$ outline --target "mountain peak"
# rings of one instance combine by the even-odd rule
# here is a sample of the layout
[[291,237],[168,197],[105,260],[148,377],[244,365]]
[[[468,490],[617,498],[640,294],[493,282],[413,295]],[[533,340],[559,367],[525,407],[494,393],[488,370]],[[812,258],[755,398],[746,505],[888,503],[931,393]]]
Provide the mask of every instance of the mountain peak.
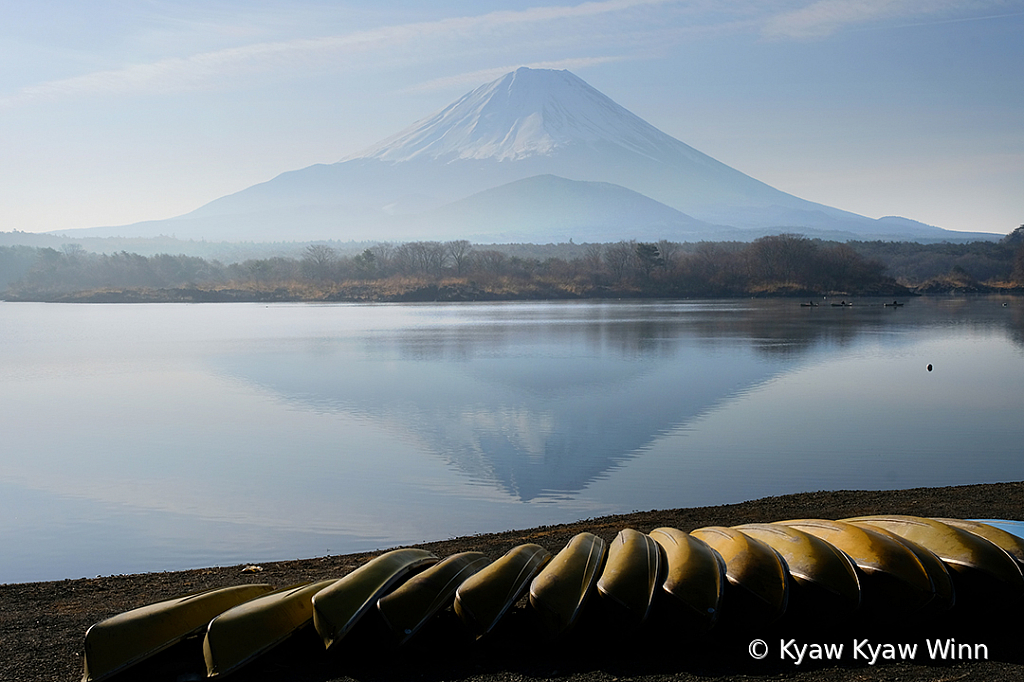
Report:
[[657,157],[667,146],[682,145],[622,107],[570,72],[522,67],[472,91],[444,109],[364,151],[346,159],[369,158],[396,162],[422,158],[445,160],[468,159],[520,160],[528,157],[549,155],[557,149],[578,144],[610,143],[647,156]]

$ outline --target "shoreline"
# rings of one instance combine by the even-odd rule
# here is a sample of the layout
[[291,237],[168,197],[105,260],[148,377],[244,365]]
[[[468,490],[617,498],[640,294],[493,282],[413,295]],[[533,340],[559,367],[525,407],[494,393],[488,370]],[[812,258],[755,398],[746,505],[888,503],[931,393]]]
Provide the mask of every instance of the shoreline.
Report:
[[[931,662],[927,661],[851,661],[795,665],[792,660],[752,667],[744,645],[736,652],[733,643],[713,642],[705,654],[717,649],[732,661],[705,661],[701,657],[638,656],[639,641],[618,651],[540,647],[533,658],[495,643],[487,647],[459,644],[461,656],[456,659],[413,647],[408,655],[390,655],[383,665],[317,659],[289,673],[285,679],[318,681],[387,679],[468,680],[474,682],[535,678],[598,682],[625,678],[649,680],[763,679],[784,677],[805,680],[953,679],[1024,680],[1024,652],[1004,650],[995,632],[975,633],[992,639],[992,655],[985,660]],[[83,636],[90,625],[123,611],[195,591],[235,584],[266,581],[277,586],[342,576],[383,551],[266,563],[255,573],[242,573],[243,566],[225,566],[169,572],[0,585],[0,659],[7,661],[3,676],[21,681],[81,679]],[[648,511],[584,520],[573,523],[465,537],[418,544],[442,557],[463,551],[482,551],[493,560],[518,543],[535,542],[557,553],[576,532],[589,531],[609,540],[626,527],[647,532],[658,526],[672,526],[684,531],[708,525],[733,525],[798,518],[837,518],[879,513],[960,518],[1020,518],[1024,512],[1024,481],[944,487],[878,491],[825,491],[791,494],[719,506]],[[271,667],[282,663],[273,659],[265,665],[257,663],[231,679],[276,679]]]

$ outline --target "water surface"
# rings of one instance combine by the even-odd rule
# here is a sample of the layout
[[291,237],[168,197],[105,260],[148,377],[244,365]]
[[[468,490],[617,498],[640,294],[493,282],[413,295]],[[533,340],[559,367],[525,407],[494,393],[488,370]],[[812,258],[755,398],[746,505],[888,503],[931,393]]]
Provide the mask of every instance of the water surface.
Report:
[[0,304],[0,583],[320,556],[645,509],[718,504],[789,492],[840,488],[875,489],[1024,479],[1024,304],[1015,298],[916,298],[897,310],[866,300],[850,308],[801,308],[795,301],[591,302],[420,305],[207,304],[107,305]]

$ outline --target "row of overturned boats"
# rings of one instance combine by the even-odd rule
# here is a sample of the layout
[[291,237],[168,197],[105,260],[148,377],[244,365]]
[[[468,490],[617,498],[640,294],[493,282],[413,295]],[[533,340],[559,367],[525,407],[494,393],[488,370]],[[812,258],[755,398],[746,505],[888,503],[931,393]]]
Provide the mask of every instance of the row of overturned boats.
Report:
[[596,603],[615,628],[632,629],[642,626],[655,606],[673,611],[673,622],[692,632],[732,632],[782,622],[821,626],[852,621],[923,623],[951,613],[966,619],[1014,607],[1024,599],[1024,538],[982,521],[890,515],[836,520],[808,519],[728,527],[712,526],[687,532],[661,527],[647,533],[625,528],[609,543],[592,533],[580,533],[554,555],[538,544],[520,544],[493,562],[481,552],[464,552],[442,559],[423,549],[407,548],[386,552],[340,578],[276,589],[266,584],[249,584],[215,589],[138,608],[97,623],[86,632],[83,682],[94,682],[118,674],[185,639],[202,635],[207,677],[218,677],[237,671],[311,624],[329,652],[369,614],[385,624],[395,645],[405,644],[442,612],[455,614],[467,638],[490,638],[510,611],[527,613],[542,638],[563,638]]

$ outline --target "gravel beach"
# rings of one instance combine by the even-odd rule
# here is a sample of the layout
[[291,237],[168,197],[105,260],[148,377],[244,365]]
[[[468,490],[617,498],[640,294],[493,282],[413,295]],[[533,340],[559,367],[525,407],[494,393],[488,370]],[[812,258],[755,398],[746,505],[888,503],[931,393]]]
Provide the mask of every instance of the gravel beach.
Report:
[[[889,628],[885,623],[829,632],[780,630],[692,635],[653,622],[633,633],[583,624],[569,638],[551,644],[538,640],[527,623],[530,613],[519,608],[489,641],[469,642],[450,615],[442,617],[407,646],[395,649],[368,626],[328,657],[312,631],[302,632],[268,655],[230,677],[237,680],[358,681],[393,680],[491,682],[541,680],[604,682],[679,680],[798,680],[821,681],[915,680],[1024,680],[1023,628],[1020,603],[1002,615]],[[341,577],[379,553],[262,563],[257,573],[243,573],[243,565],[170,572],[0,586],[0,681],[81,680],[84,635],[89,625],[126,610],[198,590],[250,582],[268,582],[280,587],[298,582]],[[558,552],[576,532],[590,531],[610,541],[624,527],[646,532],[663,525],[687,531],[707,525],[731,525],[799,518],[839,518],[881,513],[960,518],[1024,518],[1024,482],[978,485],[881,491],[826,491],[780,496],[721,506],[640,512],[585,520],[577,523],[453,539],[419,545],[443,557],[465,550],[482,551],[493,559],[519,543],[534,542]],[[119,680],[196,680],[203,673],[200,640],[193,639],[175,647]],[[794,660],[781,654],[783,641],[811,644],[832,641],[845,643],[845,654],[837,660]],[[919,643],[917,656],[870,659],[853,654],[853,644],[866,639],[878,644]],[[977,656],[941,659],[927,655],[926,641],[952,638],[961,643],[984,645]],[[770,655],[755,661],[747,648],[756,637],[765,640]]]

